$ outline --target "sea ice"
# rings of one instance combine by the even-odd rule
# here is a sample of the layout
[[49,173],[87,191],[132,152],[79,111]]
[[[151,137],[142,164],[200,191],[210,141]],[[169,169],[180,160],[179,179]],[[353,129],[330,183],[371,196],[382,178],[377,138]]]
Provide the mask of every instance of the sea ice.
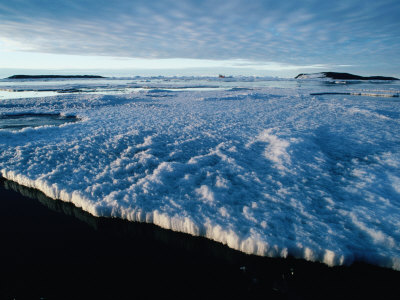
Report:
[[[120,95],[78,93],[51,97],[0,100],[0,115],[35,113],[77,116],[81,121],[60,126],[44,126],[13,131],[0,129],[0,170],[3,177],[40,190],[50,197],[70,202],[96,216],[117,217],[133,221],[150,222],[165,228],[206,237],[247,253],[268,256],[293,256],[334,265],[346,264],[358,260],[400,270],[400,182],[398,170],[400,163],[400,107],[397,98],[364,97],[349,95],[309,95],[321,91],[354,91],[354,86],[328,87],[322,83],[311,87],[283,84],[284,88],[263,86],[257,81],[233,79],[226,88],[170,91],[142,89]],[[202,79],[182,79],[186,85],[198,86]],[[158,79],[149,79],[145,84],[157,87]],[[368,88],[368,84],[363,82],[362,89]],[[203,86],[210,85],[204,78]],[[370,90],[377,88],[371,83]]]

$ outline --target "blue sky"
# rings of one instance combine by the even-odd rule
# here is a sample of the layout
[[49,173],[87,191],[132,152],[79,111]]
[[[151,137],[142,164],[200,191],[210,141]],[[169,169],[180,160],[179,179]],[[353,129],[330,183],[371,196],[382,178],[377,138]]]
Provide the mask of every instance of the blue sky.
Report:
[[360,74],[400,76],[400,0],[344,0],[328,1],[302,0],[263,1],[251,0],[175,1],[89,0],[0,0],[0,69],[95,70],[124,70],[128,72],[159,72],[194,73],[208,75],[222,70],[226,73],[249,75],[266,75],[288,77],[294,76],[300,72],[337,71],[346,71]]

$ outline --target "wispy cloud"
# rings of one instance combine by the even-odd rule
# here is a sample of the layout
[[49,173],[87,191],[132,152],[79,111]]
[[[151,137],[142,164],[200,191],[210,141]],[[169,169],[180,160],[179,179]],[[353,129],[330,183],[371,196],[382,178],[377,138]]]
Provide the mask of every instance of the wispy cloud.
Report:
[[263,62],[280,62],[289,65],[309,65],[336,64],[341,65],[364,64],[370,61],[383,62],[390,60],[400,63],[400,17],[400,2],[396,0],[338,0],[333,3],[319,0],[299,1],[292,0],[280,1],[271,0],[257,1],[234,0],[226,1],[178,1],[138,1],[74,0],[14,0],[0,3],[0,39],[6,47],[20,50],[63,54],[98,55],[149,58],[187,58],[223,60],[244,59]]

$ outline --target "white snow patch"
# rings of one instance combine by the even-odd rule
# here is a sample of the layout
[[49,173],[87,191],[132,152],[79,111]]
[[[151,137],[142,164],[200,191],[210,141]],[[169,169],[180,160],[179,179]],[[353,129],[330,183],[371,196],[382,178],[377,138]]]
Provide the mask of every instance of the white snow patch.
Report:
[[287,166],[291,164],[291,158],[287,150],[290,145],[289,141],[280,138],[272,133],[276,130],[271,128],[266,130],[265,130],[258,136],[257,140],[264,142],[269,144],[265,149],[264,154],[265,158],[266,158],[273,162],[277,169],[282,170],[287,170]]
[[393,175],[388,175],[388,176],[391,181],[393,189],[399,194],[400,194],[400,177]]
[[207,186],[205,185],[203,185],[199,188],[195,189],[196,193],[200,196],[202,200],[208,203],[210,203],[214,202],[214,198],[215,199],[213,191]]

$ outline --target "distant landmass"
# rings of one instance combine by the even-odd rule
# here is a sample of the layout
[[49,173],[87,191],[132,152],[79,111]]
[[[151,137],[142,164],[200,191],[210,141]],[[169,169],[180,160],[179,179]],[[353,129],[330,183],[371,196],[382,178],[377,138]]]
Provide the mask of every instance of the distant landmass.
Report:
[[62,78],[105,78],[105,77],[97,75],[14,75],[7,78],[8,79],[43,79]]
[[348,73],[328,72],[322,72],[318,73],[304,74],[303,73],[296,76],[295,79],[304,79],[325,78],[329,78],[337,80],[398,80],[400,79],[394,77],[376,76],[372,76],[366,77],[352,74]]

